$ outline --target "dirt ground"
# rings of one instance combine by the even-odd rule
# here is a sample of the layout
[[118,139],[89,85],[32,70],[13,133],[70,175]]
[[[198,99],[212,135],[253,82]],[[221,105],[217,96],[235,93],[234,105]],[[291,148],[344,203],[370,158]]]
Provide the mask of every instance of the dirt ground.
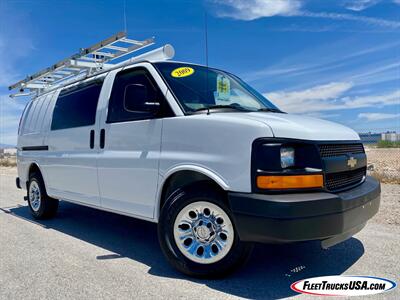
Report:
[[12,157],[0,158],[0,167],[16,167],[16,156],[10,156]]
[[378,148],[367,146],[365,149],[367,156],[368,164],[368,168],[371,174],[382,182],[393,183],[400,184],[400,148]]

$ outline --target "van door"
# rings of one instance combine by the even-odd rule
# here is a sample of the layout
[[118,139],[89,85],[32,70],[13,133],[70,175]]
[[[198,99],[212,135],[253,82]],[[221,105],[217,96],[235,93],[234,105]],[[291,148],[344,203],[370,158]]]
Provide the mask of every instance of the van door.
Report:
[[47,187],[49,195],[57,198],[75,201],[90,205],[99,206],[100,202],[97,178],[97,160],[98,150],[95,146],[95,132],[98,132],[98,121],[96,125],[96,111],[103,80],[99,79],[85,83],[69,88],[63,89],[58,96],[53,112],[53,116],[47,140],[49,149],[47,158],[46,167],[47,175],[51,178]]
[[98,171],[99,187],[101,198],[101,205],[106,208],[146,218],[152,218],[154,205],[157,191],[158,169],[161,141],[162,119],[165,115],[165,102],[164,97],[149,70],[144,67],[136,67],[116,72],[108,104],[108,109],[104,109],[103,118],[101,122],[100,150],[98,164]]

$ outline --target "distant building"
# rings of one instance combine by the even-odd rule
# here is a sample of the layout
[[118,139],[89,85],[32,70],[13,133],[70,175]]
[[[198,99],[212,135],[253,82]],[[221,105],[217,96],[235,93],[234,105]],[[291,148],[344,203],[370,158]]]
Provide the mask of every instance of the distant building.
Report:
[[382,133],[381,135],[381,139],[384,141],[396,142],[400,141],[400,134],[395,132],[391,132],[389,133]]
[[379,142],[382,138],[380,133],[360,133],[359,135],[362,142],[362,143],[367,144],[375,144]]
[[6,148],[1,150],[3,150],[3,155],[6,156],[15,156],[17,152],[17,149],[15,148]]

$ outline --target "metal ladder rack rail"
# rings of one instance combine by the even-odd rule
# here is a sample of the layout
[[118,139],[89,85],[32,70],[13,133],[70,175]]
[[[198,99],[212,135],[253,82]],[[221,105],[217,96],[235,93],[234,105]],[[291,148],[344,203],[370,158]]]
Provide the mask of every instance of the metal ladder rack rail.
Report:
[[[99,73],[114,66],[113,61],[139,50],[154,44],[154,37],[141,41],[130,39],[126,37],[126,33],[121,32],[90,47],[81,49],[80,52],[69,57],[16,83],[10,86],[8,90],[19,89],[20,93],[10,95],[10,97],[38,95],[45,90],[56,86],[60,86],[67,83],[71,80]],[[24,89],[29,89],[30,93],[24,93]]]

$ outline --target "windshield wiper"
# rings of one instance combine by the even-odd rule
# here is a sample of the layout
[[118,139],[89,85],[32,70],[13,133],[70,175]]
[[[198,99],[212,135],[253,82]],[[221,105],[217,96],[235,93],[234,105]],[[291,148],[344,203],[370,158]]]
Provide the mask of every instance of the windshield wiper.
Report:
[[283,113],[285,113],[280,110],[275,108],[270,108],[264,107],[266,108],[261,108],[256,111],[261,112],[270,112]]
[[207,112],[208,114],[210,113],[210,109],[232,109],[240,111],[250,111],[238,105],[212,105],[210,106],[199,108],[193,111],[196,112],[205,110],[209,111]]

